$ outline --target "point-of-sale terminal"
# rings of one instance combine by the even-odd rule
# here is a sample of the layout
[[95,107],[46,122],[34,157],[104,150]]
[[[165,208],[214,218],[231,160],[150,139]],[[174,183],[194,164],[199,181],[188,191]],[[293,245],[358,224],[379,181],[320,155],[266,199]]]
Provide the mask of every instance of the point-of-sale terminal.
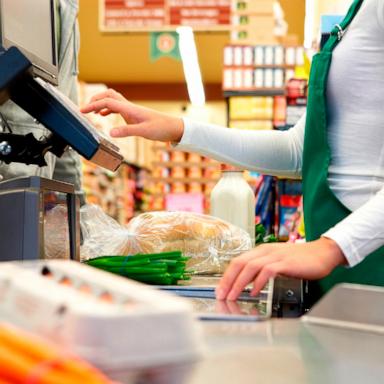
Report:
[[[82,156],[96,164],[113,171],[117,169],[123,160],[118,147],[93,127],[70,100],[57,90],[59,68],[58,65],[56,19],[56,4],[54,0],[21,1],[0,0],[0,105],[11,100],[33,117],[37,123],[42,124],[51,131],[46,137],[36,138],[32,132],[25,135],[13,133],[6,121],[1,121],[4,128],[0,133],[0,161],[7,164],[16,162],[46,166],[44,156],[49,151],[60,158],[69,145]],[[79,250],[78,211],[73,186],[65,183],[33,177],[17,181],[13,180],[0,183],[0,232],[6,241],[0,241],[0,260],[18,260],[44,258],[44,219],[47,211],[57,204],[65,205],[67,210],[69,242],[68,256],[73,259],[77,259]],[[55,202],[51,199],[54,194],[63,196]]]

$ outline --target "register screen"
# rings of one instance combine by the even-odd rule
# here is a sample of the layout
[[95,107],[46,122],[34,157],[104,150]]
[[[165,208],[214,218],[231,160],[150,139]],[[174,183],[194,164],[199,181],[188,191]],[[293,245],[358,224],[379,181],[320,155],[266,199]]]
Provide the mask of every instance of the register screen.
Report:
[[31,53],[48,63],[55,65],[56,61],[54,49],[52,42],[51,7],[51,0],[2,0],[1,5],[2,32],[5,38],[17,45],[20,49]]

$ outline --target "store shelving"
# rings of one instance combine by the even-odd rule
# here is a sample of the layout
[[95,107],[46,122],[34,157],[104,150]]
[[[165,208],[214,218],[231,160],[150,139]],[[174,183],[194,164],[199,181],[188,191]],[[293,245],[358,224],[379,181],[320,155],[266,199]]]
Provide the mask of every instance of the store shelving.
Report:
[[280,96],[285,95],[285,88],[275,88],[271,89],[267,88],[249,88],[251,89],[241,90],[225,90],[224,93],[224,97],[226,98],[238,96],[261,96],[259,97],[266,96]]
[[[303,48],[295,46],[286,47],[279,45],[244,45],[232,44],[224,48],[223,92],[227,103],[227,121],[229,127],[248,129],[287,129],[297,121],[305,106],[305,99],[303,91],[303,83],[293,83],[288,80],[294,77],[296,65],[303,65]],[[269,232],[273,232],[282,240],[287,240],[292,226],[296,225],[299,210],[301,185],[299,181],[287,181],[263,175],[255,191],[257,197],[256,212],[257,220],[263,223]],[[291,98],[295,92],[302,95],[298,98]],[[287,127],[287,113],[289,125]]]
[[202,163],[194,162],[152,162],[153,167],[157,167],[158,166],[167,168],[178,167],[188,168],[192,167],[207,168],[217,168],[217,164],[216,163],[206,162],[200,162]]
[[182,195],[188,199],[188,194],[195,198],[197,193],[201,196],[204,202],[203,209],[205,213],[209,213],[209,198],[210,192],[217,181],[220,173],[220,164],[217,162],[194,153],[184,153],[169,145],[159,144],[155,144],[152,148],[154,152],[155,161],[152,162],[152,174],[147,179],[152,201],[149,205],[149,209],[155,210],[167,209],[167,196],[174,195]]

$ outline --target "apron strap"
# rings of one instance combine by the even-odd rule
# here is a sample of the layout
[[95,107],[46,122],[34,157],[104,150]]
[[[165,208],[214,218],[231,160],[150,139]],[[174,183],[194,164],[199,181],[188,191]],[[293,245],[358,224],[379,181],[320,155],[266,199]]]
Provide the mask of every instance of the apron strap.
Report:
[[335,48],[342,38],[346,30],[359,10],[364,0],[355,0],[349,9],[347,14],[340,24],[336,24],[332,30],[329,38],[322,51],[327,51],[331,52]]

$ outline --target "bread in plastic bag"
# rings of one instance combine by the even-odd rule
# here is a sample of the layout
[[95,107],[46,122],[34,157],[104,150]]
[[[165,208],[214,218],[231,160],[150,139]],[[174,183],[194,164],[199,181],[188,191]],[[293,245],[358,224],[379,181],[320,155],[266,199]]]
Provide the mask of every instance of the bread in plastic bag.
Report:
[[134,234],[130,234],[126,227],[122,226],[116,221],[105,213],[99,206],[90,204],[82,206],[80,210],[80,222],[82,238],[82,244],[80,250],[80,256],[81,260],[88,260],[99,256],[112,255],[130,255],[140,253],[140,249],[137,242]]
[[252,245],[250,236],[247,232],[225,221],[211,216],[188,212],[146,212],[132,219],[128,226],[128,231],[135,234],[141,253],[154,253],[178,250],[182,251],[184,256],[192,257],[187,266],[199,273],[222,273],[227,263],[234,257],[250,249]]
[[138,253],[156,253],[179,250],[186,256],[191,257],[187,265],[198,273],[207,274],[222,273],[225,267],[230,260],[251,248],[251,238],[247,232],[223,220],[206,215],[187,212],[150,212],[141,214],[131,220],[127,227],[122,226],[103,212],[100,207],[87,205],[81,208],[81,224],[83,239],[83,244],[81,248],[81,258],[84,260],[104,255],[130,255]]

